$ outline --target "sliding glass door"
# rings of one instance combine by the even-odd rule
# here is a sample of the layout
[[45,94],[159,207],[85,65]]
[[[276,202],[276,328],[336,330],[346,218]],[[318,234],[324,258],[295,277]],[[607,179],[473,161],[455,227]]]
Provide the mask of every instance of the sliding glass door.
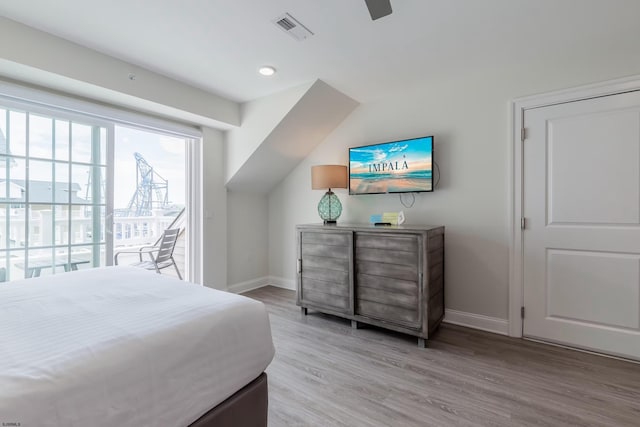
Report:
[[[134,252],[141,247],[156,244],[166,228],[181,229],[173,254],[177,267],[183,277],[189,275],[186,263],[186,238],[188,231],[186,154],[188,141],[183,138],[163,134],[142,129],[117,125],[114,131],[115,136],[114,153],[114,203],[113,230],[114,252],[119,253],[119,264],[129,264],[140,260]],[[172,267],[161,270],[163,274],[177,276],[175,269]],[[150,259],[145,255],[144,260]]]
[[[79,102],[90,111],[86,113],[82,108],[55,107],[7,94],[0,97],[0,282],[61,273],[66,271],[112,265],[115,251],[136,250],[143,246],[156,244],[166,228],[180,228],[180,233],[174,252],[177,268],[187,280],[199,280],[201,248],[198,227],[201,207],[198,195],[201,182],[198,151],[202,140],[193,135],[194,131],[169,124],[167,132],[163,132],[163,122],[150,118],[139,117],[143,124],[137,127],[135,120],[104,119],[92,109],[93,105]],[[119,257],[120,264],[129,264],[140,260],[137,255]],[[167,268],[162,274],[176,274],[174,268]],[[110,111],[108,116],[121,114]]]
[[113,125],[102,121],[73,116],[35,107],[25,108],[7,101],[0,101],[0,281],[7,281],[111,264],[113,243],[109,235],[112,207],[110,181],[109,159],[113,145]]

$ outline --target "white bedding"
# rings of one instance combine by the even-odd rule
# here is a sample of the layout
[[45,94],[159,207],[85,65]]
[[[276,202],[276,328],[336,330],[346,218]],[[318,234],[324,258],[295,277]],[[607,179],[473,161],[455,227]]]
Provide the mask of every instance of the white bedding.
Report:
[[0,284],[0,423],[20,423],[21,427],[156,426],[186,426],[261,374],[272,360],[274,352],[268,316],[262,303],[240,296],[188,283],[133,267],[108,267]]

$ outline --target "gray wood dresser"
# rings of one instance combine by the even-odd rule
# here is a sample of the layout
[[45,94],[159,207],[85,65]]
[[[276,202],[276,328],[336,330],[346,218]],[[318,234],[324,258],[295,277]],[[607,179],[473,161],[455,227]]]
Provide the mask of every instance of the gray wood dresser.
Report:
[[343,224],[333,225],[309,224],[297,226],[297,305],[301,306],[303,314],[307,315],[307,308],[349,319],[355,329],[359,323],[369,324],[416,336],[420,347],[426,347],[426,341],[439,325],[444,315],[444,226],[374,226],[366,224]]

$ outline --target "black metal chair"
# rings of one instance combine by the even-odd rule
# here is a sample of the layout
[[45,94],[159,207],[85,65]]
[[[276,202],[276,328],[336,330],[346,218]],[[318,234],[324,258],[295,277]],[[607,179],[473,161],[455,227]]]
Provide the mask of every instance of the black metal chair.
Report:
[[[173,266],[179,278],[182,280],[182,276],[174,259],[173,254],[177,240],[180,234],[180,228],[174,229],[166,229],[163,234],[158,244],[153,246],[143,246],[137,251],[120,251],[116,253],[114,257],[115,265],[118,265],[118,255],[125,253],[134,253],[139,255],[139,262],[131,265],[151,270],[155,270],[159,275],[161,270]],[[143,261],[143,254],[148,254],[151,260],[149,261]]]

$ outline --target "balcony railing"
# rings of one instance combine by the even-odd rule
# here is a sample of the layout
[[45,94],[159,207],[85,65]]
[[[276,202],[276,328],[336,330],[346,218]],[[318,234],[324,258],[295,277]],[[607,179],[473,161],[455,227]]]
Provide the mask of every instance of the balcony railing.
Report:
[[160,238],[164,230],[174,221],[175,217],[171,216],[158,216],[150,217],[118,217],[114,218],[114,248],[152,244]]
[[[0,210],[0,249],[20,248],[25,246],[36,247],[75,244],[91,244],[105,241],[103,220],[100,239],[93,240],[93,218],[84,216],[83,212],[73,212],[70,221],[67,215],[59,215],[53,220],[52,211],[46,210],[32,211],[27,222],[24,213],[17,209],[13,209],[8,219],[9,226],[8,235],[9,248],[7,245],[7,240],[4,236],[7,229],[7,217]],[[113,237],[114,241],[114,249],[125,247],[133,247],[148,244],[152,244],[159,239],[165,229],[175,220],[175,216],[146,216],[144,217],[114,217]],[[69,227],[72,227],[69,235]]]
[[[55,215],[50,209],[32,209],[27,219],[23,208],[0,210],[0,250],[4,251],[0,257],[0,282],[4,281],[49,274],[76,269],[81,269],[109,265],[113,261],[106,258],[104,219],[101,219],[99,239],[94,240],[93,229],[95,220],[81,206],[72,210],[70,219],[68,211],[56,211]],[[181,214],[169,216],[162,215],[138,217],[114,217],[113,235],[106,238],[113,237],[114,253],[121,249],[134,250],[142,246],[155,244],[167,228],[176,227],[185,228],[185,218]],[[178,268],[184,272],[184,241],[179,252],[175,255]],[[137,255],[119,257],[122,265],[139,262]],[[174,274],[172,269],[168,274]]]

